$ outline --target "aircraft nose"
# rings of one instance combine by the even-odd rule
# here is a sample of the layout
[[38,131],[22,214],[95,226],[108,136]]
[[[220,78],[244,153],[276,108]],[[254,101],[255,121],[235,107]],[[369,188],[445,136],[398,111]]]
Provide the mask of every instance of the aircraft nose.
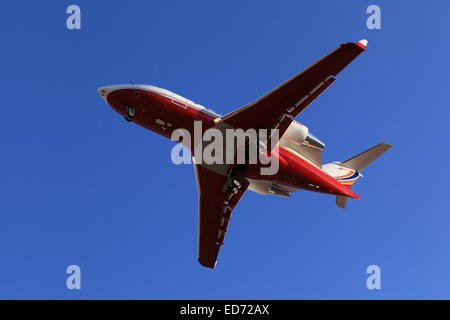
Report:
[[102,97],[106,102],[107,100],[107,98],[110,93],[116,89],[115,86],[104,86],[106,87],[102,87],[98,88],[98,92]]

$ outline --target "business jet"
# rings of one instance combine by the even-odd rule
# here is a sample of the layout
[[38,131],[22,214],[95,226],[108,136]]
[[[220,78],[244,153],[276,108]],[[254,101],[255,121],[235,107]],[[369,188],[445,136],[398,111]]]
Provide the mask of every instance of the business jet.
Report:
[[[287,81],[256,100],[232,112],[222,116],[207,108],[170,91],[150,85],[127,84],[106,86],[98,89],[99,94],[113,109],[127,120],[170,139],[177,130],[184,130],[194,135],[194,123],[201,122],[203,131],[216,128],[222,132],[226,129],[259,130],[277,130],[279,139],[273,147],[267,144],[265,152],[278,161],[280,167],[273,175],[262,175],[259,169],[263,164],[206,163],[197,161],[193,155],[199,197],[199,225],[198,260],[201,265],[211,268],[215,268],[219,251],[223,244],[232,213],[244,193],[249,190],[262,194],[269,194],[288,197],[295,191],[304,190],[334,195],[338,206],[345,209],[348,198],[361,198],[351,189],[355,182],[362,176],[361,172],[372,162],[392,146],[386,143],[381,143],[344,161],[323,164],[321,153],[325,146],[323,142],[313,135],[306,126],[294,120],[304,109],[335,81],[337,74],[365,50],[368,43],[366,39],[342,44],[334,50]],[[192,150],[195,146],[193,141],[188,147]]]

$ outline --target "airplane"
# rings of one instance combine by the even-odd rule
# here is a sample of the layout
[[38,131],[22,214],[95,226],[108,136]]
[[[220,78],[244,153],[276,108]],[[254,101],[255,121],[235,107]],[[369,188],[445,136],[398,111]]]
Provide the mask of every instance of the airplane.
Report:
[[274,147],[267,151],[275,156],[279,162],[279,169],[274,175],[262,175],[257,169],[261,164],[252,165],[216,164],[196,163],[193,156],[199,199],[198,260],[201,265],[210,268],[216,267],[219,250],[223,244],[232,213],[245,191],[250,190],[262,194],[270,194],[287,197],[295,191],[304,190],[334,195],[338,206],[345,209],[348,198],[361,198],[351,189],[355,182],[362,176],[361,172],[373,161],[390,148],[391,144],[381,143],[344,161],[322,164],[322,151],[326,145],[311,133],[307,127],[294,119],[313,101],[335,81],[336,77],[343,69],[366,49],[368,41],[364,39],[356,42],[343,43],[324,57],[258,99],[232,112],[222,116],[205,107],[168,90],[148,85],[128,84],[105,86],[98,89],[99,94],[110,106],[127,120],[169,138],[175,130],[182,128],[192,133],[195,121],[201,121],[204,131],[211,128],[260,129],[279,129],[279,140]]

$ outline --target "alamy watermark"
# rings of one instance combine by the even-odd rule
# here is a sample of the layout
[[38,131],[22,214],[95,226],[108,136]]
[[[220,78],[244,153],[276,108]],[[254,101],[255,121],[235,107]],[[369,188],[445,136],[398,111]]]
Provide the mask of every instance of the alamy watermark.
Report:
[[80,290],[81,288],[81,270],[79,266],[77,265],[71,265],[67,267],[66,272],[66,273],[71,275],[66,279],[66,285],[67,289],[72,290],[77,289],[75,290]]
[[[189,149],[191,149],[195,164],[204,164],[208,165],[217,164],[260,165],[260,171],[261,175],[273,175],[277,173],[279,168],[279,159],[276,145],[277,146],[279,138],[279,129],[273,129],[269,130],[265,129],[246,129],[248,130],[225,128],[220,129],[216,127],[210,128],[203,131],[202,126],[202,121],[194,121],[194,138],[187,129],[179,129],[172,131],[171,140],[180,142],[172,149],[171,156],[172,162],[177,165],[182,164],[191,164],[191,159]],[[272,149],[270,146],[276,146]]]
[[70,30],[80,30],[81,28],[81,10],[79,6],[77,5],[69,5],[66,10],[66,13],[70,15],[66,18],[66,27]]
[[366,25],[368,29],[372,30],[377,29],[377,30],[381,29],[381,10],[379,6],[377,5],[371,5],[366,9],[366,13],[371,15],[367,18],[366,23]]
[[366,273],[371,275],[366,279],[366,285],[369,290],[377,289],[381,289],[381,268],[377,265],[371,265],[367,267],[366,272]]

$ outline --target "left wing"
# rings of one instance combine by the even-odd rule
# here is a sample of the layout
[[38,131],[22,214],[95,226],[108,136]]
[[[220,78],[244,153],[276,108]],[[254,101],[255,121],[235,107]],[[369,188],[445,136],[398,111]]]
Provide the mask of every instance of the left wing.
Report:
[[354,43],[344,43],[324,57],[265,95],[253,102],[221,118],[220,121],[237,128],[247,129],[252,128],[256,130],[261,129],[280,129],[280,138],[294,117],[300,113],[327,88],[335,81],[335,76],[360,54],[366,49],[367,44],[367,40],[362,40]]
[[230,220],[232,211],[248,187],[249,182],[245,179],[240,182],[241,186],[236,193],[225,193],[223,189],[228,177],[210,170],[200,165],[195,164],[195,169],[199,195],[199,227],[198,260],[204,267],[214,268],[220,248],[223,244],[228,225]]

